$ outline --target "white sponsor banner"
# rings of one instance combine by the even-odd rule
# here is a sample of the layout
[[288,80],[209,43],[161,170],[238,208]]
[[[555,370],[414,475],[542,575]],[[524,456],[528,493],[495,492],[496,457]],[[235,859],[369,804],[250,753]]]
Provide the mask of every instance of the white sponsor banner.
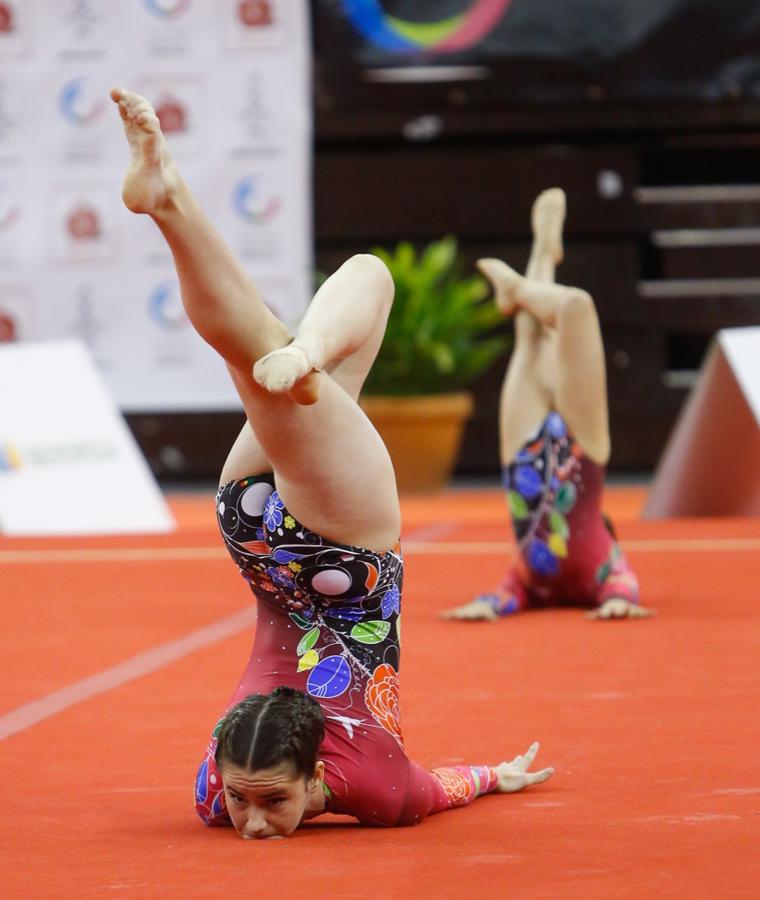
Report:
[[172,516],[139,450],[83,344],[71,341],[25,343],[0,347],[0,532],[9,535],[66,535],[171,531],[174,527]]
[[86,343],[120,408],[130,412],[194,411],[236,408],[239,403],[222,363],[192,329],[182,313],[172,258],[160,233],[147,217],[131,215],[120,203],[121,183],[129,156],[118,113],[108,96],[111,86],[124,86],[146,95],[158,111],[172,156],[209,216],[277,314],[292,327],[300,318],[312,293],[310,59],[308,3],[295,0],[0,0],[0,341],[78,338]]

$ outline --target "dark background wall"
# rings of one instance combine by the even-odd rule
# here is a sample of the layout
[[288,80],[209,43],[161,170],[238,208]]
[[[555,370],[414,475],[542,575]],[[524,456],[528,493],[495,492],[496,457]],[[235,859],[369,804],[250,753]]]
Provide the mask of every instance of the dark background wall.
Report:
[[[601,319],[607,354],[614,469],[650,469],[656,462],[713,334],[722,327],[760,323],[760,106],[757,71],[760,52],[759,3],[710,4],[677,0],[655,6],[630,1],[627,20],[610,20],[626,3],[567,4],[575,26],[549,30],[544,54],[519,53],[518,35],[533,34],[524,15],[547,16],[550,4],[517,0],[485,44],[451,58],[380,53],[350,27],[337,0],[315,1],[315,140],[314,205],[317,267],[328,271],[352,253],[406,239],[422,243],[449,233],[457,236],[466,259],[496,254],[521,267],[527,259],[530,203],[541,189],[558,184],[567,192],[566,260],[559,272],[559,280],[584,287],[594,295]],[[234,414],[130,416],[131,425],[157,473],[166,478],[214,477],[243,417]],[[457,471],[469,475],[493,474],[496,463],[496,405],[504,362],[475,383],[476,411],[467,431]],[[404,80],[409,67],[434,69],[443,65],[480,70],[480,76],[421,82]],[[579,24],[585,10],[605,26],[595,35],[592,17]],[[601,52],[611,33],[618,37],[615,51]],[[417,17],[441,7],[418,2]],[[401,15],[416,4],[400,2],[392,11]],[[508,23],[518,22],[521,30],[509,33]]]

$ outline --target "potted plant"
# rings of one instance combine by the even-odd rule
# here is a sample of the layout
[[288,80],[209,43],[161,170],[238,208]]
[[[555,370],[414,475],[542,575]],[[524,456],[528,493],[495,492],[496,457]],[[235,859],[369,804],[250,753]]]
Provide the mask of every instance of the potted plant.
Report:
[[464,275],[456,238],[447,237],[429,244],[418,253],[409,242],[401,242],[391,250],[376,248],[372,251],[386,263],[395,281],[395,298],[382,345],[364,387],[361,404],[386,443],[394,463],[400,491],[431,491],[447,484],[457,455],[464,425],[473,408],[472,395],[465,390],[469,382],[507,349],[507,337],[494,331],[504,320],[493,302],[487,301],[489,286],[479,274]]

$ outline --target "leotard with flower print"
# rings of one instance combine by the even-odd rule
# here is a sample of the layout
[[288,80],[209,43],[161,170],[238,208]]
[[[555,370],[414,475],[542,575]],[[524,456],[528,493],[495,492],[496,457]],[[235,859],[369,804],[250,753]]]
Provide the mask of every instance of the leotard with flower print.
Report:
[[[255,637],[250,659],[227,708],[253,693],[267,694],[280,685],[295,687],[318,700],[325,720],[325,737],[318,754],[325,764],[327,811],[351,814],[368,825],[412,825],[431,813],[467,803],[496,788],[496,772],[488,767],[459,766],[428,771],[410,761],[405,753],[399,718],[400,626],[403,562],[399,546],[382,554],[325,539],[302,525],[287,510],[269,474],[232,481],[222,486],[217,495],[217,518],[226,546],[257,600],[258,611]],[[197,812],[207,824],[229,824],[220,775],[214,761],[216,744],[215,729],[197,774],[195,794]]]
[[496,591],[481,595],[502,616],[537,606],[566,605],[599,606],[612,597],[620,597],[636,604],[639,599],[638,582],[601,511],[605,467],[586,456],[558,413],[551,412],[502,473],[517,546],[517,561]]

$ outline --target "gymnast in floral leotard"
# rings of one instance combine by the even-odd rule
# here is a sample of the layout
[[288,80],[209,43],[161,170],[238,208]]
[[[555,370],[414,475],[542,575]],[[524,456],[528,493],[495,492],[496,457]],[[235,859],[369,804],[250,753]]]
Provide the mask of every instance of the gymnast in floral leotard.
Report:
[[525,278],[497,259],[481,259],[478,265],[494,286],[496,301],[505,314],[515,316],[515,346],[501,392],[499,419],[502,476],[516,540],[516,560],[500,585],[479,595],[473,600],[444,614],[446,618],[491,620],[532,608],[561,605],[589,607],[592,619],[629,618],[650,615],[639,603],[638,582],[601,511],[605,466],[610,453],[604,354],[594,303],[587,292],[554,284],[555,267],[562,259],[562,233],[565,211],[565,194],[557,188],[543,192],[535,201],[532,214],[534,240]]
[[312,301],[294,340],[263,302],[249,278],[204,215],[168,155],[154,110],[145,99],[120,89],[113,92],[133,155],[122,193],[127,207],[152,217],[171,247],[186,311],[196,330],[224,357],[248,418],[226,461],[217,500],[218,521],[228,549],[257,599],[258,621],[250,661],[212,738],[198,772],[195,795],[197,812],[209,824],[232,824],[244,839],[289,836],[303,820],[327,811],[346,813],[372,825],[411,825],[429,814],[467,803],[486,792],[510,792],[547,780],[553,771],[528,772],[538,747],[499,766],[459,766],[426,772],[405,755],[398,713],[400,616],[403,563],[399,547],[400,514],[393,469],[386,449],[355,400],[379,348],[393,297],[393,279],[376,256],[354,256],[324,283]]
[[[234,480],[220,487],[217,503],[219,524],[229,551],[255,594],[259,610],[256,637],[250,661],[229,704],[230,709],[250,695],[268,695],[284,684],[314,699],[310,707],[320,709],[324,732],[320,745],[326,811],[351,813],[365,823],[380,825],[414,824],[431,813],[464,803],[497,788],[498,774],[495,768],[463,766],[427,772],[409,761],[404,752],[398,711],[399,624],[403,565],[398,546],[381,553],[325,540],[307,529],[286,510],[269,475]],[[229,822],[218,764],[220,756],[216,731],[198,774],[196,789],[197,810],[208,824]],[[279,702],[293,705],[297,695],[286,693]],[[302,704],[308,717],[309,704]]]

